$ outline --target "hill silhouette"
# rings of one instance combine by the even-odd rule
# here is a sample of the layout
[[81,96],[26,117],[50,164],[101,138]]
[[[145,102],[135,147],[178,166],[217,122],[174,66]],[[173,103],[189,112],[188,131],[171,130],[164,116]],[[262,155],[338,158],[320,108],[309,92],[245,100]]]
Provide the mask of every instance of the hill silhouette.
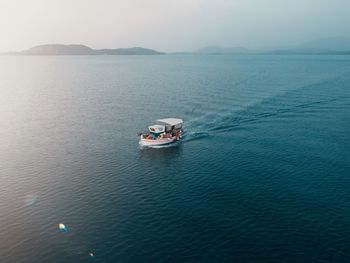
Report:
[[159,55],[164,53],[156,51],[156,50],[139,47],[126,48],[108,49],[93,49],[87,46],[83,45],[74,44],[70,45],[56,44],[48,44],[36,46],[26,50],[19,52],[15,52],[11,54],[24,55]]

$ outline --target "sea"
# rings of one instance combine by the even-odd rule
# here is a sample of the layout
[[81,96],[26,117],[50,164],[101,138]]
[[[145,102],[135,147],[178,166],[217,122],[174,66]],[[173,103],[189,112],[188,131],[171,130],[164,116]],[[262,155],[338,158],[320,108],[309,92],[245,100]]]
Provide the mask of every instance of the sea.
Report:
[[[75,56],[0,56],[0,263],[41,262],[308,262],[350,262],[350,55],[286,55],[249,54],[241,55]],[[185,121],[183,141],[164,148],[140,148],[137,135],[159,118],[180,117]],[[64,224],[65,228],[60,230],[58,224]]]

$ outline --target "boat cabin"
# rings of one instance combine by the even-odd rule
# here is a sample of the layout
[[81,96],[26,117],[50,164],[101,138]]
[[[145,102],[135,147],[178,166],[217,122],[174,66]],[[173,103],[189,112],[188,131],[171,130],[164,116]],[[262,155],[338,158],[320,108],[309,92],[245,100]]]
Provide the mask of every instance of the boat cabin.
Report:
[[161,125],[157,124],[156,125],[152,125],[148,127],[149,133],[148,138],[151,139],[155,139],[159,137],[161,133],[162,134],[165,133],[166,129],[165,130],[165,125]]
[[181,137],[183,120],[174,118],[169,118],[165,119],[161,119],[157,120],[158,124],[148,126],[148,130],[149,132],[148,134],[144,134],[140,137],[143,139],[154,140],[158,140],[175,138],[179,139]]
[[170,132],[170,133],[177,130],[181,130],[182,128],[183,121],[182,119],[172,118],[169,118],[165,119],[160,119],[156,121],[165,125],[165,132]]

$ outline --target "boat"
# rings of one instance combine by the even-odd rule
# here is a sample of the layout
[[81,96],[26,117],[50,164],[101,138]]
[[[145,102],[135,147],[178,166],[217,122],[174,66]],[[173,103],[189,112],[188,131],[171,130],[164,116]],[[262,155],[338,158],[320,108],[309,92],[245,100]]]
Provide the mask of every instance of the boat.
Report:
[[182,129],[183,121],[182,119],[174,118],[166,118],[164,119],[160,119],[156,121],[158,123],[147,127],[149,128],[147,133],[141,133],[140,136],[139,145],[149,147],[156,146],[161,146],[166,145],[177,142],[177,141],[181,140],[183,131]]

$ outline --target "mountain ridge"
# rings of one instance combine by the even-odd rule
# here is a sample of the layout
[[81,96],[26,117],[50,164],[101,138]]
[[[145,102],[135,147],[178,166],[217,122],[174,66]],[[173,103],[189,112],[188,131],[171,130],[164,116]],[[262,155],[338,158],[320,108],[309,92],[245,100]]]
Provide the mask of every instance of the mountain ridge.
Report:
[[250,49],[243,47],[236,46],[231,47],[213,46],[206,46],[197,50],[193,53],[200,54],[266,54],[329,54],[349,54],[350,50],[350,37],[342,36],[337,36],[335,37],[321,38],[306,42],[303,43],[290,48],[283,48],[266,50],[260,50]]
[[0,55],[30,55],[34,56],[47,55],[51,55],[55,56],[62,55],[148,55],[177,54],[211,54],[215,55],[226,54],[303,54],[334,54],[338,55],[343,54],[350,54],[350,37],[342,36],[337,36],[335,37],[331,37],[318,39],[302,43],[293,47],[274,49],[251,49],[239,46],[227,47],[217,46],[213,45],[200,48],[192,52],[172,52],[166,53],[151,49],[140,47],[105,49],[93,49],[85,45],[77,44],[48,44],[40,45],[18,52],[10,52],[0,53]]
[[151,49],[140,47],[125,48],[107,49],[93,49],[85,45],[77,44],[43,44],[45,45],[40,45],[18,52],[9,52],[4,54],[21,55],[52,55],[56,56],[61,55],[160,55],[166,53],[161,52]]

